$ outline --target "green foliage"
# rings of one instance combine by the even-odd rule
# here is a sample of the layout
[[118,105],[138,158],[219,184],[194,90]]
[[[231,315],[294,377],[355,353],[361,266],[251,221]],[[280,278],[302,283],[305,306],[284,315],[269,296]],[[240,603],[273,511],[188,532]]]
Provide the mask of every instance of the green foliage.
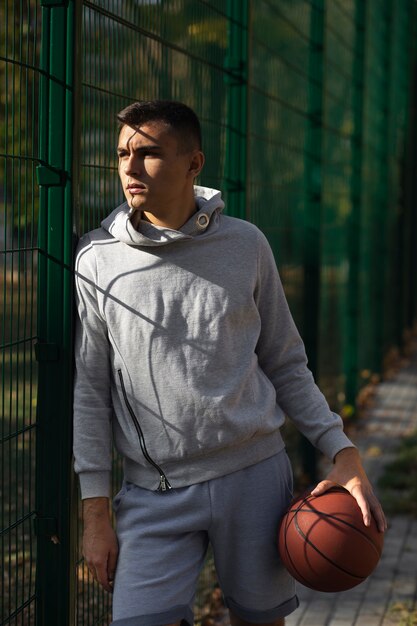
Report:
[[0,22],[2,26],[0,34],[0,192],[4,199],[6,220],[8,231],[7,236],[13,237],[17,232],[36,220],[38,208],[38,202],[33,192],[34,169],[37,163],[38,151],[38,90],[40,42],[40,14],[36,0],[28,0],[21,2],[7,0],[0,5]]
[[383,475],[378,482],[382,492],[381,497],[382,502],[387,512],[393,514],[408,514],[417,515],[417,432],[403,439],[397,451],[395,459],[388,465]]

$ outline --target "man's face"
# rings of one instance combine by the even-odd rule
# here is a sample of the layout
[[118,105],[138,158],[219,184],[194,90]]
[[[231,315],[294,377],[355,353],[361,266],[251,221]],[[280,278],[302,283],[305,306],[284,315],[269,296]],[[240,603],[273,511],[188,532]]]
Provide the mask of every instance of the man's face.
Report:
[[193,153],[180,151],[177,138],[168,125],[163,122],[156,121],[147,123],[136,129],[126,125],[120,131],[118,147],[119,174],[125,196],[130,207],[152,214],[158,217],[160,213],[164,214],[171,209],[175,210],[179,206],[187,199],[194,180],[192,169]]

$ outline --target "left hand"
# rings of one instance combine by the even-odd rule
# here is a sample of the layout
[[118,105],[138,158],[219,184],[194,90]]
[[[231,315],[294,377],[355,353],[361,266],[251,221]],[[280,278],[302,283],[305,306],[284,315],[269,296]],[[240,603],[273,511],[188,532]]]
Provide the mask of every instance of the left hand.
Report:
[[387,528],[387,522],[381,505],[374,493],[371,485],[363,467],[358,450],[352,447],[342,449],[336,454],[333,467],[328,476],[315,487],[311,493],[314,497],[320,495],[335,486],[341,486],[348,490],[355,499],[362,513],[365,526],[369,526],[371,522],[371,515],[374,516],[379,532],[384,532]]

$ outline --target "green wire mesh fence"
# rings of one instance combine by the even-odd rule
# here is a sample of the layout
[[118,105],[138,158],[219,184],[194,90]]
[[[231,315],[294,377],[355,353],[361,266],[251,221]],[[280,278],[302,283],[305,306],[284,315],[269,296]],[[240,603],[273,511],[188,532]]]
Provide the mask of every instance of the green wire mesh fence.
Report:
[[[74,241],[72,223],[78,235],[92,228],[122,200],[116,165],[116,113],[133,100],[159,98],[183,100],[195,109],[202,121],[206,164],[200,183],[223,189],[228,214],[255,222],[267,235],[273,248],[293,314],[305,340],[312,370],[334,409],[349,414],[361,385],[382,371],[384,358],[401,345],[404,330],[412,327],[416,312],[417,225],[416,146],[416,1],[407,0],[157,0],[4,0],[0,5],[1,148],[0,153],[0,223],[2,363],[2,586],[3,606],[0,623],[25,626],[106,625],[110,622],[111,598],[91,580],[81,557],[78,498],[71,472],[71,258]],[[200,619],[208,611],[207,598],[215,580],[210,557],[200,582],[195,611]],[[313,469],[294,447],[294,459],[308,471]],[[119,460],[115,459],[114,492],[120,480]]]
[[2,26],[0,37],[0,113],[1,136],[0,141],[0,238],[1,286],[0,291],[1,363],[1,433],[2,449],[0,459],[1,472],[0,487],[3,505],[1,511],[1,597],[0,623],[5,624],[34,624],[35,606],[35,574],[36,544],[33,527],[35,512],[35,485],[34,481],[36,420],[37,369],[34,350],[37,319],[37,222],[39,199],[35,176],[38,152],[38,128],[39,37],[40,33],[39,9],[34,2],[14,2],[10,0],[0,4],[0,22]]

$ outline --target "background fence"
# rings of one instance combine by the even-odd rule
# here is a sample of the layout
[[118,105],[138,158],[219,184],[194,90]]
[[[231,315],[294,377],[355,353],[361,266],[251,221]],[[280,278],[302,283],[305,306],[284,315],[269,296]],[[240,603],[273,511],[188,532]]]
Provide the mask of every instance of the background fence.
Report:
[[254,222],[266,233],[274,250],[291,307],[307,346],[311,367],[334,409],[348,412],[361,386],[383,369],[384,358],[401,345],[404,331],[413,325],[417,306],[416,271],[417,265],[416,30],[416,0],[123,0],[4,0],[0,5],[0,91],[1,127],[0,173],[2,287],[0,291],[2,342],[1,468],[2,512],[2,625],[108,624],[109,598],[94,585],[79,558],[77,496],[70,465],[72,360],[71,264],[74,236],[92,228],[123,198],[117,178],[115,113],[136,99],[164,98],[185,100],[201,117],[207,162],[200,183],[223,189],[228,213]]
[[32,122],[38,118],[38,105],[40,65],[40,9],[36,4],[10,2],[0,3],[0,129],[0,238],[1,286],[0,292],[1,338],[1,382],[2,388],[1,419],[0,487],[3,506],[1,510],[1,591],[2,597],[0,619],[2,624],[33,624],[35,616],[35,576],[36,542],[33,530],[35,515],[36,416],[37,372],[34,349],[37,331],[37,269],[38,251],[36,229],[39,205],[39,193],[35,175],[38,158],[39,137],[37,125]]

